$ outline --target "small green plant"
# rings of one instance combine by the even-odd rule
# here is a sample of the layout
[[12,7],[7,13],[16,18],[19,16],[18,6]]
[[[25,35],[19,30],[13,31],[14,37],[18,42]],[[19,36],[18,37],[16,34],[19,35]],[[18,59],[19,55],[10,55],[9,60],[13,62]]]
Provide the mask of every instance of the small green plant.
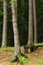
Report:
[[21,53],[18,57],[21,64],[22,65],[23,65],[27,62],[29,58],[23,54]]
[[15,63],[15,61],[19,61],[20,65],[25,65],[25,64],[28,60],[29,58],[23,54],[22,53],[17,55],[17,59],[15,60],[11,60],[10,64],[11,63]]

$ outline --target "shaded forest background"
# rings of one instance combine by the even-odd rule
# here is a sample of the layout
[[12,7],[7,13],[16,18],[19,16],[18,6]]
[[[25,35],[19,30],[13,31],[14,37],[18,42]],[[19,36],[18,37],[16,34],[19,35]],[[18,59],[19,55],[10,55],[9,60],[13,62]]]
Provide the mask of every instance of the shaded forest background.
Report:
[[[20,41],[20,45],[23,45],[27,43],[28,33],[28,17],[29,19],[28,14],[28,8],[29,10],[28,5],[28,0],[23,1],[25,0],[18,0],[18,23],[19,33]],[[37,22],[37,30],[38,42],[43,42],[43,0],[38,0],[40,1],[36,0],[36,8]],[[14,45],[13,34],[12,22],[12,18],[11,15],[12,15],[11,11],[11,7],[10,0],[6,0],[8,1],[7,12],[8,19],[6,20],[8,21],[7,24],[7,45],[9,46],[13,46]],[[1,45],[2,39],[2,35],[3,21],[3,2],[0,2],[0,47]]]

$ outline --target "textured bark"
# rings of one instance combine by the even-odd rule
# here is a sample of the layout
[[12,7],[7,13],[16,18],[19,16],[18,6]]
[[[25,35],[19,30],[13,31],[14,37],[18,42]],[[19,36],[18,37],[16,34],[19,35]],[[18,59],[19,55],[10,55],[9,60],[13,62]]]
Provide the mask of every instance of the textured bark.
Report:
[[25,49],[25,53],[29,52],[28,51],[28,48],[30,48],[30,52],[32,52],[34,50],[33,45],[33,14],[32,16],[33,12],[33,7],[32,9],[33,5],[33,0],[29,0],[29,16],[28,29],[28,42],[26,46],[24,47]]
[[37,26],[36,15],[36,7],[35,0],[33,0],[33,8],[34,20],[34,44],[37,43]]
[[28,33],[28,46],[31,47],[33,46],[33,24],[32,13],[32,0],[29,0],[29,22]]
[[7,36],[6,38],[7,34],[7,0],[3,0],[3,9],[4,13],[3,20],[3,30],[2,41],[2,47],[6,47],[7,40],[6,42]]
[[14,42],[15,48],[13,60],[15,60],[17,55],[20,53],[20,49],[19,40],[19,36],[17,24],[17,2],[14,2],[14,0],[11,2],[12,14],[12,22],[13,26],[14,38]]

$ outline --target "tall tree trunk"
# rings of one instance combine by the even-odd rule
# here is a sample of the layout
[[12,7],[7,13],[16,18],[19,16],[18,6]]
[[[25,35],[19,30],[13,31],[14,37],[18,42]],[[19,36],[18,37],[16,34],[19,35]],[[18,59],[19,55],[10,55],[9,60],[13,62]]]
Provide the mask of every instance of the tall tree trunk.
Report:
[[30,48],[30,50],[33,45],[33,21],[32,17],[33,19],[32,14],[32,0],[29,0],[29,25],[28,30],[29,28],[28,33],[28,45]]
[[6,45],[7,41],[6,43],[7,36],[6,38],[7,34],[7,0],[3,0],[3,8],[4,12],[3,21],[3,30],[2,41],[2,47],[6,47]]
[[15,0],[15,3],[14,0],[12,0],[11,4],[12,12],[12,22],[13,26],[14,38],[14,43],[15,47],[14,56],[12,60],[15,60],[17,55],[21,52],[20,51],[19,38],[18,30],[17,23],[17,0]]
[[29,22],[28,29],[28,41],[27,45],[26,52],[28,52],[28,46],[30,49],[30,51],[33,51],[33,21],[32,17],[33,19],[32,15],[33,11],[32,10],[33,0],[29,0],[29,20],[28,24]]
[[36,7],[35,0],[33,0],[33,8],[34,20],[34,43],[37,43],[37,27],[36,16]]

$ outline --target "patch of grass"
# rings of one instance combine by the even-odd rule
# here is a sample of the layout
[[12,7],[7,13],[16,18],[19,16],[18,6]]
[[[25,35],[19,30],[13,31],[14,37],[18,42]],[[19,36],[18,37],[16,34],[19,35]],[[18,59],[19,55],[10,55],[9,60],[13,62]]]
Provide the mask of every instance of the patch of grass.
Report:
[[42,59],[35,65],[43,65],[43,59]]
[[6,46],[5,51],[9,51],[13,52],[14,51],[14,47],[7,47]]
[[18,62],[12,62],[14,63],[9,62],[3,65],[22,65]]
[[17,65],[17,63],[12,63],[8,62],[10,63],[4,64],[7,65]]
[[[0,54],[5,51],[6,51],[14,52],[14,47],[3,47],[5,48],[0,48]],[[23,48],[23,47],[24,46],[20,47]]]
[[0,54],[4,52],[4,51],[8,51],[13,52],[14,51],[14,47],[7,47],[5,48],[0,48]]
[[12,63],[8,62],[10,63],[4,64],[7,65],[17,65],[17,63]]

